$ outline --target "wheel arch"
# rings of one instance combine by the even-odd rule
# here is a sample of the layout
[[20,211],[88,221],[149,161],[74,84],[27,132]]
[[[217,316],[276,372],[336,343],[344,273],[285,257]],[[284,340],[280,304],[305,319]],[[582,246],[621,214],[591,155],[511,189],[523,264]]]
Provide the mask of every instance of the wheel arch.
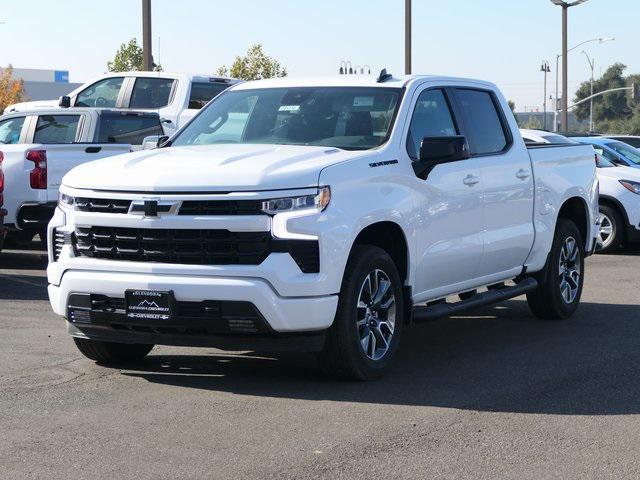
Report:
[[628,227],[630,224],[628,216],[626,210],[619,200],[616,199],[616,198],[605,195],[600,195],[599,200],[600,200],[600,204],[609,206],[617,210],[622,217],[625,223],[624,227]]
[[583,238],[582,239],[586,246],[590,241],[589,235],[590,233],[590,220],[589,209],[586,201],[581,196],[575,196],[567,199],[563,202],[558,214],[558,219],[562,218],[570,220],[574,222]]
[[410,255],[406,236],[402,228],[398,223],[391,221],[379,221],[368,225],[361,230],[355,238],[352,245],[351,252],[356,245],[371,245],[379,247],[386,251],[394,261],[403,282],[407,282],[409,275],[409,267]]

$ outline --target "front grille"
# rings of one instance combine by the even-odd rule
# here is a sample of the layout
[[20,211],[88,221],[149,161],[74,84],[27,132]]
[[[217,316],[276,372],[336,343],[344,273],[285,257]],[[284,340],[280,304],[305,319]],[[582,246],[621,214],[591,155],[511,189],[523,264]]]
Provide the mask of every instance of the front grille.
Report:
[[77,254],[93,258],[150,262],[208,265],[227,265],[231,264],[248,265],[259,265],[271,252],[271,236],[269,232],[232,232],[225,230],[180,230],[107,227],[90,227],[88,228],[77,228],[75,232],[75,245]]
[[98,213],[107,213],[126,214],[130,208],[131,200],[105,199],[75,198],[75,208],[80,211]]
[[262,215],[266,214],[262,210],[262,201],[258,200],[208,200],[204,201],[184,201],[179,210],[179,215],[198,215],[202,216],[225,215]]

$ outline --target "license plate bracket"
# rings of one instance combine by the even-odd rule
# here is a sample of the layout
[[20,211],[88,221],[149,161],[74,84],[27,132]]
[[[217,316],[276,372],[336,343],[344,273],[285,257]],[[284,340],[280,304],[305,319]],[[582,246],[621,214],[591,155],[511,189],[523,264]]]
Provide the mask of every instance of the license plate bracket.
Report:
[[141,290],[133,289],[125,290],[126,313],[129,320],[136,321],[167,321],[172,319],[175,311],[175,299],[172,291]]

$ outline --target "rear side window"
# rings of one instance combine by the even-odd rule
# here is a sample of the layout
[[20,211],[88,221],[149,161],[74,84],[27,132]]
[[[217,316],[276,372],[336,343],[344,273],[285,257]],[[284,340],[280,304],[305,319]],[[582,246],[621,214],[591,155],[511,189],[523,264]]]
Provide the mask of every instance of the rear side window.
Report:
[[486,91],[456,88],[457,100],[465,119],[465,129],[472,156],[499,153],[508,147],[509,141],[491,92]]
[[38,117],[33,142],[38,143],[52,144],[61,143],[71,143],[75,142],[80,119],[80,115],[41,115]]
[[19,117],[15,117],[0,121],[0,144],[15,144],[19,142],[21,131],[25,119],[24,115]]
[[163,135],[163,131],[160,123],[157,117],[131,115],[122,115],[120,116],[102,116],[97,141],[100,143],[122,143],[136,145],[141,145],[143,141],[144,137],[152,135]]
[[424,137],[432,137],[453,136],[458,134],[453,119],[448,103],[442,90],[436,89],[423,91],[420,95],[417,102],[412,116],[407,143],[407,150],[410,157],[417,160],[420,150],[421,143]]
[[88,87],[77,95],[75,106],[94,107],[115,107],[123,80],[123,77],[112,77],[97,82]]
[[132,92],[129,108],[155,109],[164,107],[168,105],[174,81],[173,79],[151,78],[145,78],[141,77],[136,79]]
[[206,105],[209,101],[230,86],[228,83],[216,82],[207,83],[199,82],[192,83],[188,107],[190,109],[200,109]]

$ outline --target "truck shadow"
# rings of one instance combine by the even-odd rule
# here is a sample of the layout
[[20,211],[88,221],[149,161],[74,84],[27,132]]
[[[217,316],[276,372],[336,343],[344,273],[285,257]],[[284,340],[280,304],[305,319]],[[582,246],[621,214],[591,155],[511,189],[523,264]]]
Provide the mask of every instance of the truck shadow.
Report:
[[150,355],[144,363],[123,371],[124,375],[141,378],[153,383],[255,396],[421,406],[443,407],[483,411],[583,415],[640,414],[640,306],[583,303],[573,319],[565,322],[543,322],[532,317],[525,302],[516,300],[494,307],[480,309],[468,315],[414,327],[406,331],[398,359],[386,378],[368,383],[338,382],[321,377],[311,357],[242,355],[228,355],[217,352],[201,356]]

